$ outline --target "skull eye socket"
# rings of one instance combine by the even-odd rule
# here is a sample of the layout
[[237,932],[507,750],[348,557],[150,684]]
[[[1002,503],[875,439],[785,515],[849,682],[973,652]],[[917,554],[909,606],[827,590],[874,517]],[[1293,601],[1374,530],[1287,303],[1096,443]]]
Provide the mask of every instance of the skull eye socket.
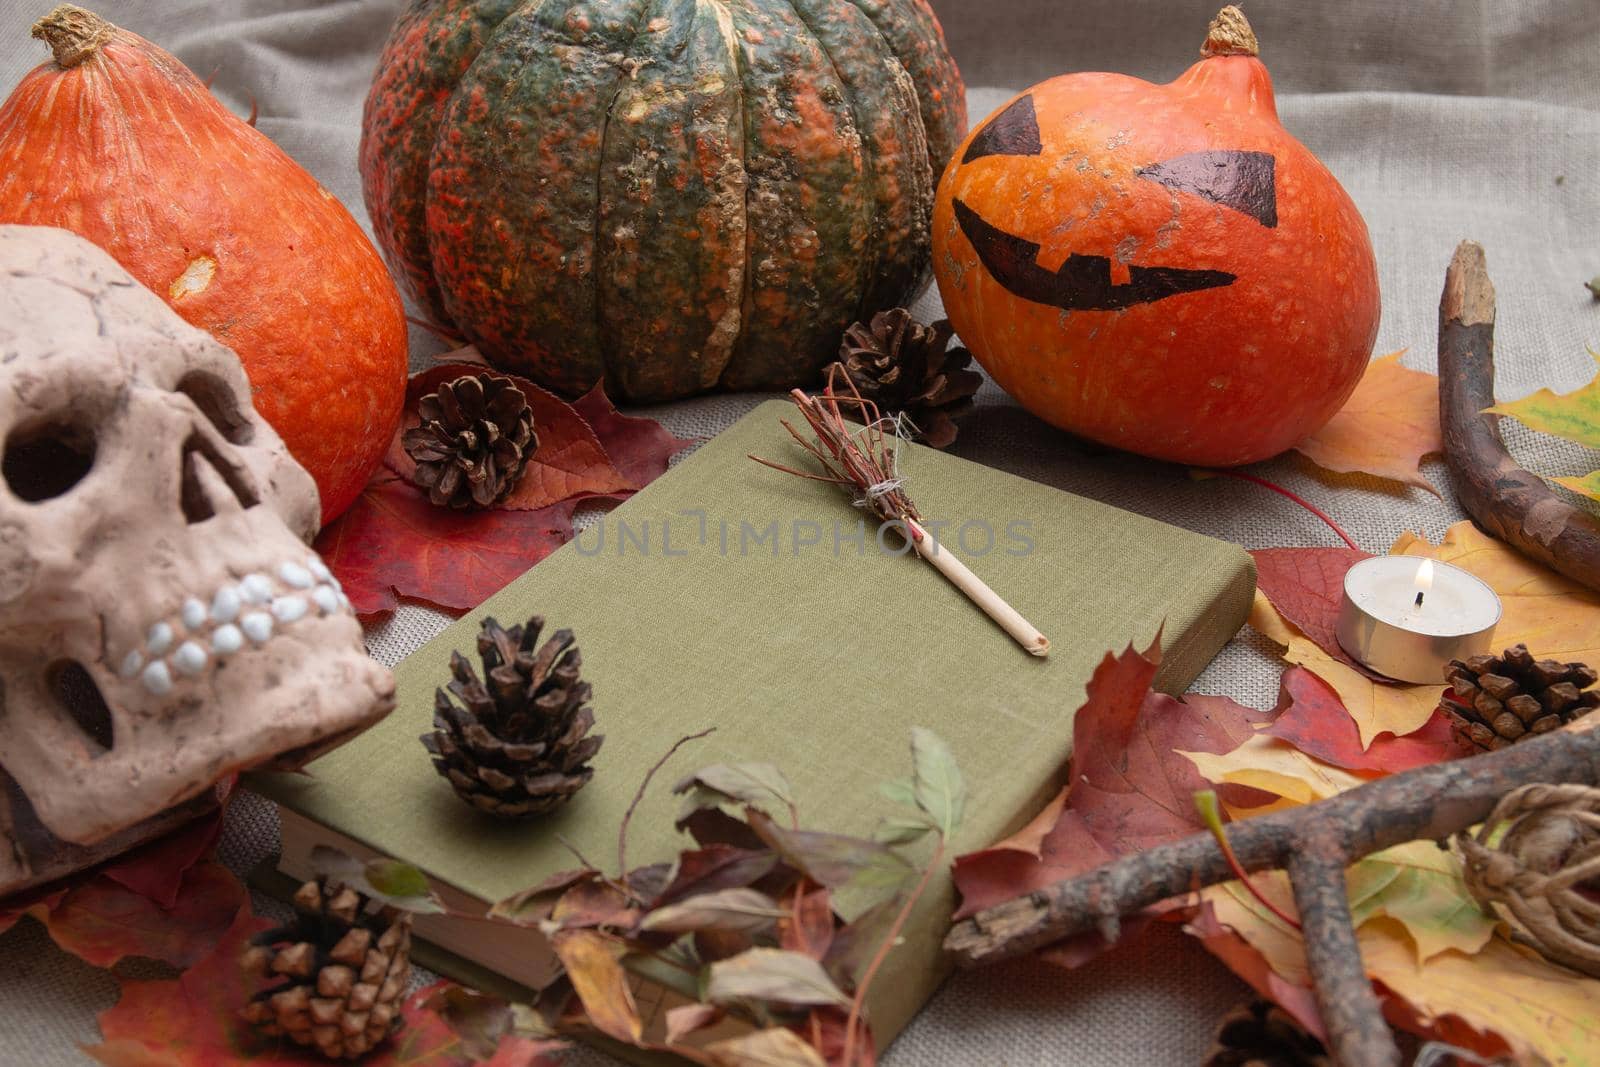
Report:
[[74,659],[54,663],[48,670],[47,677],[49,688],[60,708],[65,711],[81,732],[91,748],[91,756],[96,757],[110,751],[114,744],[114,727],[110,710],[99,687],[85,668]]
[[197,370],[185,374],[174,389],[189,398],[226,440],[235,445],[249,444],[254,435],[254,425],[240,408],[233,390],[220,378],[208,372]]
[[92,469],[96,454],[96,440],[92,429],[82,424],[60,419],[55,419],[18,426],[6,439],[3,458],[0,458],[0,472],[11,491],[24,502],[35,503],[62,496],[78,484]]

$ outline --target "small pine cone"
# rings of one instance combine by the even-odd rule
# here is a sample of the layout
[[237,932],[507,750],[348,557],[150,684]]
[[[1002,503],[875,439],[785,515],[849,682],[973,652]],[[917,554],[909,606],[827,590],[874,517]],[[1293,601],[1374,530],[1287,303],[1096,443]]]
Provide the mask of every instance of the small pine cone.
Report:
[[514,488],[537,445],[532,412],[521,390],[509,379],[486,373],[467,375],[441,385],[437,392],[425,395],[419,402],[420,425],[402,434],[402,446],[417,465],[413,480],[435,505],[459,508],[488,508],[506,497]]
[[292,899],[297,916],[292,924],[254,936],[241,961],[247,969],[263,977],[286,979],[257,993],[239,1015],[264,1037],[283,1037],[315,1049],[330,1059],[358,1060],[396,1033],[403,1024],[401,1009],[408,981],[412,915],[389,909],[369,914],[365,897],[344,885],[321,880],[304,883]]
[[600,749],[604,737],[588,734],[594,724],[589,683],[580,680],[581,656],[570,630],[559,630],[535,650],[545,620],[535,615],[526,625],[503,629],[494,618],[485,618],[477,641],[486,683],[458,651],[451,658],[452,682],[436,692],[434,732],[421,737],[439,773],[449,780],[463,800],[486,812],[507,817],[527,817],[545,813],[565,802],[588,782],[594,773],[589,762]]
[[904,414],[915,424],[923,441],[934,448],[945,448],[955,440],[958,431],[953,419],[971,409],[972,398],[982,382],[982,376],[969,368],[972,356],[964,347],[947,348],[954,332],[948,319],[926,326],[915,321],[906,309],[897,308],[875,314],[870,324],[857,322],[846,330],[840,351],[840,362],[846,375],[865,399],[875,402],[886,415]]
[[1536,659],[1521,643],[1497,656],[1485,654],[1450,662],[1445,672],[1451,687],[1443,693],[1439,708],[1451,721],[1457,734],[1482,750],[1491,751],[1558,728],[1600,707],[1600,690],[1592,689],[1597,680],[1597,671],[1585,664]]
[[1241,1006],[1227,1014],[1220,1024],[1211,1050],[1203,1062],[1203,1067],[1332,1067],[1332,1061],[1321,1041],[1307,1032],[1285,1011],[1269,1001],[1259,1000]]

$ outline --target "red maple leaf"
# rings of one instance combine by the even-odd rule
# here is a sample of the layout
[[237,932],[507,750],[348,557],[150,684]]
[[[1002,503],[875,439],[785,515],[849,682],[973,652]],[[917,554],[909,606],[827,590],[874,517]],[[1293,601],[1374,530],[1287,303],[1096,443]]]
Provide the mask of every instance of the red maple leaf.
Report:
[[595,386],[572,405],[593,429],[616,468],[634,491],[650,483],[668,468],[671,456],[696,442],[676,437],[654,420],[623,415],[612,405],[600,385]]
[[[118,977],[123,991],[117,1004],[99,1016],[103,1042],[84,1051],[108,1067],[231,1067],[244,1063],[258,1067],[313,1067],[327,1063],[317,1053],[284,1040],[261,1037],[238,1017],[238,1010],[264,982],[241,967],[240,955],[250,937],[272,925],[244,910],[238,916],[213,952],[174,980],[145,981]],[[504,1035],[490,1056],[479,1056],[429,1003],[445,982],[416,991],[403,1005],[404,1028],[397,1036],[361,1062],[369,1067],[469,1067],[478,1063],[495,1067],[554,1067],[547,1054],[556,1046],[511,1034]]]
[[575,407],[525,378],[468,363],[446,363],[418,373],[410,379],[401,427],[386,457],[386,466],[408,481],[416,466],[399,442],[402,433],[420,424],[417,404],[424,395],[437,391],[441,385],[466,375],[487,373],[511,380],[523,394],[533,414],[537,446],[510,496],[498,506],[505,509],[537,510],[573,497],[610,495],[637,489],[616,467],[607,450],[586,418]]
[[[456,614],[471,609],[572,538],[571,516],[579,502],[595,498],[622,499],[666,471],[671,456],[692,442],[679,439],[651,420],[621,415],[597,386],[573,405],[521,377],[490,370],[480,363],[456,361],[436,366],[413,376],[408,387],[406,412],[381,469],[352,507],[320,535],[315,546],[338,577],[358,614],[370,616],[392,612],[400,598],[417,600]],[[538,446],[510,496],[493,510],[465,511],[434,506],[409,481],[416,467],[401,445],[401,434],[418,424],[417,401],[449,380],[486,371],[514,381],[534,412]]]
[[[1074,720],[1074,747],[1067,788],[1029,826],[1006,841],[955,860],[954,879],[963,899],[958,918],[1090,869],[1114,857],[1204,829],[1191,801],[1194,793],[1210,787],[1180,751],[1229,752],[1253,733],[1254,725],[1270,720],[1273,713],[1249,709],[1223,697],[1192,695],[1181,701],[1150,689],[1160,661],[1158,640],[1142,655],[1130,647],[1119,656],[1107,654],[1088,683],[1086,701]],[[1080,962],[1094,951],[1071,949],[1055,956],[1061,962]]]
[[358,615],[378,615],[394,610],[400,597],[421,601],[457,614],[471,609],[572,538],[573,501],[562,502],[538,511],[494,510],[463,512],[433,506],[420,491],[391,473],[381,471],[349,510],[318,537],[315,547],[340,580]]
[[1253,550],[1251,554],[1257,565],[1257,588],[1292,625],[1331,656],[1376,681],[1387,682],[1391,680],[1372,672],[1349,656],[1338,643],[1336,631],[1345,574],[1354,564],[1370,557],[1369,553],[1345,547],[1296,547]]
[[1278,715],[1265,732],[1290,743],[1304,753],[1347,770],[1384,775],[1472,754],[1472,749],[1457,738],[1449,721],[1437,710],[1420,729],[1401,738],[1389,733],[1379,735],[1368,749],[1362,750],[1358,727],[1331,687],[1303,667],[1293,666],[1282,675]]
[[26,914],[40,920],[59,947],[98,967],[110,967],[125,957],[144,957],[183,967],[208,954],[245,904],[246,892],[234,876],[209,856],[220,829],[220,810],[96,870],[9,902],[0,913],[0,933]]

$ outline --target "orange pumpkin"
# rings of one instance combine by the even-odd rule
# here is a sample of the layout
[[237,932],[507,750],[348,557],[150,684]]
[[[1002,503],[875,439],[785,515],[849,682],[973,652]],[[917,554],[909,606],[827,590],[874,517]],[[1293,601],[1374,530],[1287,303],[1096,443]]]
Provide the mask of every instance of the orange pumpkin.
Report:
[[348,211],[274,143],[224,108],[190,71],[164,50],[81,9],[63,4],[34,27],[56,56],[27,75],[0,107],[0,222],[55,226],[74,231],[97,244],[191,323],[210,332],[238,354],[250,379],[256,407],[317,482],[325,523],[353,502],[380,462],[398,425],[406,387],[407,341],[403,305],[380,257]]
[[1215,19],[1200,61],[1167,86],[1102,72],[1055,77],[1020,95],[975,129],[952,159],[938,189],[934,220],[934,268],[948,314],[960,336],[998,383],[1032,413],[1081,436],[1153,457],[1198,465],[1234,465],[1271,457],[1317,430],[1345,403],[1363,373],[1376,336],[1381,301],[1367,226],[1335,177],[1278,122],[1270,78],[1243,15],[1230,6]]

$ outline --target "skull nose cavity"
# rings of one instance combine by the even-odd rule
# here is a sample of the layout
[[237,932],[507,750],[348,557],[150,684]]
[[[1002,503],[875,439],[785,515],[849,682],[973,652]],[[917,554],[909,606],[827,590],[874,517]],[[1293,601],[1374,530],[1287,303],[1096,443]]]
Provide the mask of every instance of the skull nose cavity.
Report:
[[68,660],[55,663],[49,668],[47,676],[49,687],[58,705],[68,716],[81,733],[92,757],[97,757],[111,750],[115,741],[112,715],[100,689],[85,667],[77,661]]
[[260,501],[243,472],[222,456],[208,438],[197,433],[191,435],[184,445],[182,459],[181,505],[187,522],[193,524],[206,521],[218,515],[255,507]]

